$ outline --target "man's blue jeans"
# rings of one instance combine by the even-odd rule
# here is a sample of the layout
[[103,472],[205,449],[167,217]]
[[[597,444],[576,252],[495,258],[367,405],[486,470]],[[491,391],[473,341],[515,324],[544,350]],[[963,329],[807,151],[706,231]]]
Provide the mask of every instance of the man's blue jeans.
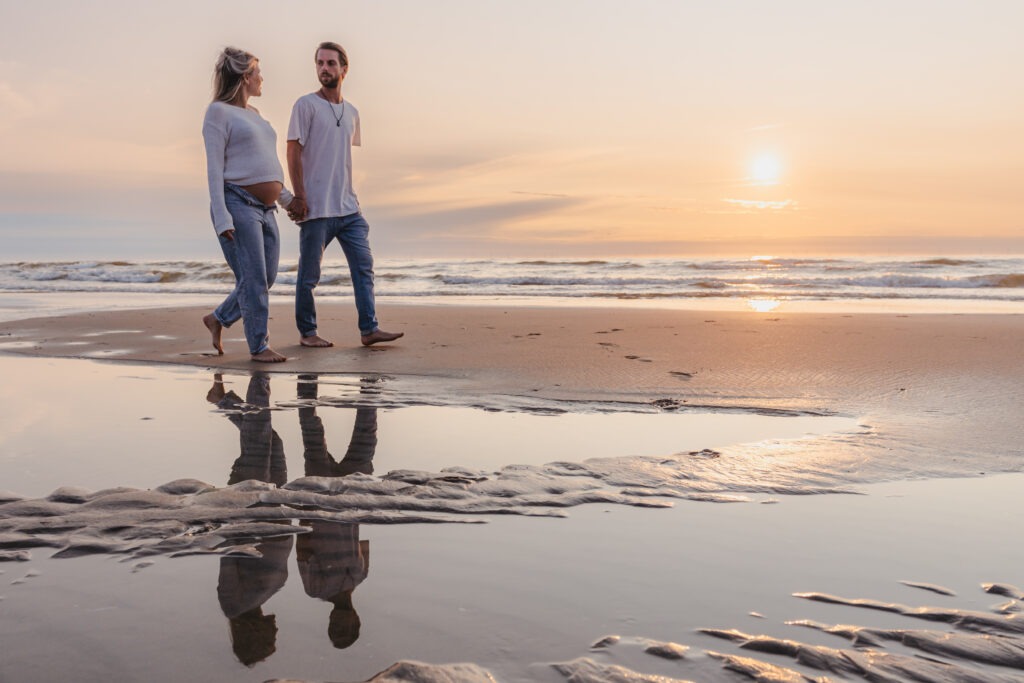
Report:
[[234,223],[234,240],[218,237],[224,256],[236,279],[235,288],[214,312],[214,316],[224,327],[228,327],[241,318],[250,353],[254,355],[265,351],[269,346],[268,324],[269,314],[269,290],[276,279],[280,253],[279,234],[275,215],[276,207],[263,205],[258,199],[238,186],[226,184],[225,203]]
[[324,250],[336,238],[343,250],[348,262],[358,316],[358,327],[362,335],[368,335],[379,329],[375,311],[373,259],[368,240],[369,225],[359,212],[348,216],[311,219],[302,223],[300,229],[300,255],[297,274],[295,314],[297,327],[302,337],[317,335],[317,320],[313,291],[321,278],[321,266]]

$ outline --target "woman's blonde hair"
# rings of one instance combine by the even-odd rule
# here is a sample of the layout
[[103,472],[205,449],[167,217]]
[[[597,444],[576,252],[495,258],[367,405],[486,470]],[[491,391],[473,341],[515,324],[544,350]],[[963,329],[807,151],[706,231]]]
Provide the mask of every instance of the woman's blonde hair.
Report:
[[214,101],[231,102],[237,95],[243,84],[244,76],[252,71],[258,59],[252,54],[241,49],[229,46],[224,48],[217,60],[214,71],[213,81]]

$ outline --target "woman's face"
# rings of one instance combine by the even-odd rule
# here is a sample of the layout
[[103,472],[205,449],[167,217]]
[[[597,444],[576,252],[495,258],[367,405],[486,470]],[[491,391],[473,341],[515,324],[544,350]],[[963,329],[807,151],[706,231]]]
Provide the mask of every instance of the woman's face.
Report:
[[263,78],[261,74],[259,62],[256,61],[251,71],[244,76],[244,86],[249,97],[256,97],[262,95],[262,88]]

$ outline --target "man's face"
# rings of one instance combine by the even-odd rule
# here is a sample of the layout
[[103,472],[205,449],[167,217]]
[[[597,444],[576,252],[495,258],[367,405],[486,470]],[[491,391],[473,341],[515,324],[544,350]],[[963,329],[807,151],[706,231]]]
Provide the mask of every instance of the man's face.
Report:
[[317,51],[315,60],[318,78],[321,84],[327,88],[336,88],[344,78],[347,72],[347,66],[342,66],[339,60],[339,55],[335,50],[322,49]]

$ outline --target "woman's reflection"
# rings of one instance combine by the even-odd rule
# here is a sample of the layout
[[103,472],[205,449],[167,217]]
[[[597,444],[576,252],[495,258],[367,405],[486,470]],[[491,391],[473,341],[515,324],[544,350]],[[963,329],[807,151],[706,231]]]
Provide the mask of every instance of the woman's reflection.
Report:
[[[310,533],[301,535],[296,540],[297,567],[307,595],[334,604],[329,618],[328,635],[335,648],[347,648],[359,638],[360,621],[352,601],[352,592],[366,578],[369,568],[369,541],[359,541],[359,525],[316,521],[302,522],[311,529]],[[306,476],[338,477],[357,472],[368,474],[372,472],[377,440],[377,408],[358,408],[350,444],[343,459],[338,463],[328,451],[322,421],[317,414],[315,403],[308,403],[298,411],[303,441]],[[318,397],[318,377],[314,375],[301,375],[298,384],[298,398],[314,402]]]
[[[265,540],[255,546],[263,557],[225,557],[221,559],[217,593],[221,609],[229,621],[232,648],[239,661],[250,666],[269,657],[276,650],[276,616],[263,614],[262,607],[287,581],[287,562],[293,543],[293,536],[287,535]],[[240,430],[240,454],[232,466],[228,485],[251,479],[281,485],[288,481],[283,444],[271,423],[269,375],[261,373],[251,375],[244,403],[233,391],[225,392],[221,376],[215,375],[214,385],[206,398],[227,412],[227,418]]]

